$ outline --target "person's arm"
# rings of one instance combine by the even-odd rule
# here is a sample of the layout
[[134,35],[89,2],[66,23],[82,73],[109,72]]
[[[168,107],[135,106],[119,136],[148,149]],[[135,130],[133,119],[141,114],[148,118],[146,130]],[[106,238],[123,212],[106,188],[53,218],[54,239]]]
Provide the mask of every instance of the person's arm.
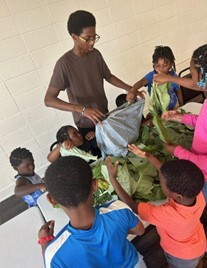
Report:
[[62,100],[58,98],[58,96],[61,90],[53,87],[49,87],[46,93],[44,100],[44,102],[47,107],[51,107],[60,110],[72,112],[77,112],[81,113],[83,109],[83,106],[76,104],[72,104]]
[[174,111],[167,111],[162,114],[162,118],[166,120],[167,121],[175,121],[181,123],[182,121],[182,119],[183,115],[179,112],[176,110],[177,111],[172,110]]
[[207,160],[207,155],[198,154],[192,153],[194,152],[189,151],[181,146],[176,146],[173,151],[174,156],[180,159],[188,160],[192,162],[198,166],[201,170],[202,171],[206,174],[207,172],[207,164],[206,166]]
[[53,162],[60,157],[60,149],[62,145],[63,144],[58,144],[48,155],[47,157],[48,161],[52,163]]
[[47,107],[53,107],[53,108],[65,111],[82,113],[82,116],[84,116],[88,118],[93,121],[94,124],[98,123],[102,123],[102,121],[100,119],[100,117],[105,117],[104,114],[97,109],[93,109],[88,107],[87,108],[83,106],[78,104],[74,104],[66,102],[58,98],[58,96],[61,90],[53,87],[49,87],[46,93],[45,97],[44,102]]
[[133,211],[133,212],[137,213],[137,207],[138,203],[135,202],[124,190],[119,183],[116,178],[117,176],[118,169],[118,165],[119,163],[117,162],[113,165],[109,156],[106,159],[106,164],[109,175],[109,179],[111,183],[114,188],[114,189],[121,201],[122,201],[128,205]]
[[[143,78],[134,84],[133,86],[128,92],[126,99],[128,101],[130,101],[136,98],[138,94],[139,95],[142,94],[138,92],[138,90],[142,87],[143,87],[148,84],[148,82],[146,78],[144,76]],[[142,95],[140,96],[143,97]]]
[[183,104],[183,99],[181,89],[180,88],[176,91],[177,99],[178,97],[179,106],[182,106]]
[[48,155],[47,158],[49,162],[53,162],[60,157],[60,151],[62,144],[64,148],[68,150],[72,149],[74,146],[73,142],[71,140],[67,140],[65,141],[61,144],[61,143],[56,146]]
[[32,183],[27,179],[25,177],[21,177],[16,181],[16,185],[14,191],[16,196],[19,197],[26,196],[24,195],[30,194],[37,190],[46,190],[45,183],[30,184]]
[[127,91],[129,91],[132,87],[121,80],[112,74],[111,75],[107,80],[109,83],[116,87],[121,88]]
[[128,147],[129,151],[133,152],[136,155],[142,158],[147,158],[152,165],[159,171],[163,163],[155,157],[149,153],[147,152],[145,152],[140,149],[135,145],[133,144],[132,144],[128,145]]
[[48,222],[43,225],[42,226],[38,233],[38,237],[39,239],[38,243],[41,245],[42,249],[42,251],[43,255],[47,246],[54,237],[53,235],[54,231],[54,223],[56,222],[52,221],[50,221]]
[[195,90],[200,91],[205,91],[202,88],[198,87],[196,83],[190,78],[181,77],[177,77],[169,75],[163,74],[155,74],[153,79],[155,83],[162,84],[169,82],[176,83],[184,87]]
[[144,234],[145,230],[143,223],[139,220],[138,224],[133,228],[128,231],[129,234],[140,235]]

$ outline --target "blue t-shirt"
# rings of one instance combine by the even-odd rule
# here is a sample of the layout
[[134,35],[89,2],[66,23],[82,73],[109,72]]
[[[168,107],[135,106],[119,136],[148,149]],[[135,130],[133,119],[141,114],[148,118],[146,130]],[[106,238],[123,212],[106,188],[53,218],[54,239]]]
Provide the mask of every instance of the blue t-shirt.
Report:
[[132,268],[138,263],[139,257],[137,250],[127,239],[128,230],[133,228],[137,225],[139,220],[129,208],[129,207],[120,201],[114,201],[101,208],[95,210],[95,217],[93,225],[89,230],[79,230],[72,227],[69,222],[57,235],[53,241],[46,248],[44,259],[46,268],[52,267],[57,268],[75,268],[79,267],[90,268],[94,267],[95,268]]
[[[170,83],[170,87],[168,92],[170,97],[169,109],[168,107],[169,111],[170,110],[174,109],[178,101],[177,94],[176,96],[176,91],[180,89],[179,85],[175,83]],[[148,87],[148,92],[150,96],[151,92],[153,80],[153,77],[156,73],[154,70],[145,75],[145,77],[144,77],[148,82],[146,86]],[[173,76],[177,77],[177,74],[173,72],[169,73]]]

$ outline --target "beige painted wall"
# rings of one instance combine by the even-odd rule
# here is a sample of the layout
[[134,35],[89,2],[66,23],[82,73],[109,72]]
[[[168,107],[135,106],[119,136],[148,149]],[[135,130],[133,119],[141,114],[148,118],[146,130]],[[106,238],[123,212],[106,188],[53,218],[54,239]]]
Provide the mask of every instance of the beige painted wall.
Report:
[[[151,70],[151,56],[156,45],[170,45],[174,52],[178,70],[188,66],[188,62],[193,50],[207,41],[207,0],[201,0],[80,0],[0,0],[0,169],[1,173],[0,184],[0,201],[13,194],[14,182],[13,177],[15,173],[10,166],[8,159],[11,151],[18,146],[25,147],[31,150],[34,156],[36,165],[36,172],[42,175],[48,163],[46,159],[50,144],[54,141],[56,131],[62,124],[73,124],[71,113],[61,112],[44,106],[43,99],[55,62],[61,55],[72,47],[72,41],[67,32],[66,25],[69,14],[78,9],[84,9],[93,13],[97,20],[97,32],[101,37],[96,47],[100,50],[113,73],[128,83],[132,84],[142,77],[145,73]],[[110,109],[114,107],[114,99],[121,91],[106,83],[106,90],[110,103]],[[64,92],[61,97],[66,99]]]

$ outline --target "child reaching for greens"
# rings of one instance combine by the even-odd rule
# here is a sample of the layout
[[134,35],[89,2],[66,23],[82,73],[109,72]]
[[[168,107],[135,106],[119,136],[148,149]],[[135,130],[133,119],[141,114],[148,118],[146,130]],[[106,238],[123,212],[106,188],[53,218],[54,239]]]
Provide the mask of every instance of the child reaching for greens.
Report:
[[156,168],[160,174],[160,183],[163,191],[169,199],[167,203],[160,205],[154,205],[150,203],[136,202],[124,191],[122,187],[116,179],[118,167],[118,162],[113,166],[109,156],[106,161],[110,181],[120,199],[128,205],[136,213],[144,220],[156,226],[158,233],[160,236],[160,243],[165,253],[168,264],[170,268],[186,267],[187,268],[194,268],[202,262],[202,256],[204,255],[206,248],[206,239],[203,226],[200,221],[201,216],[205,206],[205,200],[201,191],[204,183],[204,178],[200,169],[194,164],[187,160],[173,160],[166,162],[163,164],[151,154],[142,151],[134,145],[129,145],[129,150],[131,151],[141,158],[147,158]]
[[[141,87],[147,86],[149,95],[151,95],[152,91],[153,78],[154,74],[160,73],[163,74],[167,74],[173,77],[177,77],[175,66],[175,58],[172,51],[170,47],[166,46],[156,46],[152,58],[153,68],[154,70],[145,75],[142,79],[135,83],[131,89],[128,93],[126,99],[128,101],[130,101],[136,98],[138,91]],[[168,110],[172,110],[183,104],[183,101],[181,91],[179,86],[176,82],[172,82],[169,88],[168,89],[169,99],[169,103]]]
[[92,200],[93,192],[97,190],[97,180],[93,178],[91,167],[88,163],[79,157],[71,156],[66,156],[58,159],[48,167],[45,174],[46,184],[49,193],[48,198],[53,205],[59,204],[68,217],[68,223],[54,238],[53,234],[54,226],[54,221],[50,221],[43,225],[38,234],[39,238],[38,244],[41,244],[45,265],[46,268],[68,267],[101,268],[111,267],[116,268],[146,268],[143,258],[137,251],[135,247],[127,239],[127,233],[138,235],[144,234],[144,226],[138,218],[127,205],[122,202],[117,200],[107,204],[103,207],[95,208],[92,205]]

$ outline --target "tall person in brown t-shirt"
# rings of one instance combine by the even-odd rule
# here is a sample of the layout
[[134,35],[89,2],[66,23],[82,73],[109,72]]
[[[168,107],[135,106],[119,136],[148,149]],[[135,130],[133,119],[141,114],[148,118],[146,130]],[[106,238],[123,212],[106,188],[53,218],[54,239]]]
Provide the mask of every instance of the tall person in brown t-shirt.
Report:
[[[105,116],[108,111],[108,103],[104,89],[104,79],[108,82],[115,86],[123,89],[127,91],[131,90],[131,86],[125,83],[112,74],[111,73],[100,52],[94,48],[94,44],[99,40],[100,36],[96,32],[96,21],[94,16],[86,11],[80,10],[73,13],[69,17],[67,27],[70,34],[74,42],[73,48],[62,56],[57,62],[47,91],[45,97],[45,105],[51,107],[61,110],[72,112],[73,114],[74,121],[81,133],[85,136],[89,131],[94,130],[95,124],[101,122],[100,118]],[[60,91],[66,89],[69,101],[69,103],[58,98]]]

